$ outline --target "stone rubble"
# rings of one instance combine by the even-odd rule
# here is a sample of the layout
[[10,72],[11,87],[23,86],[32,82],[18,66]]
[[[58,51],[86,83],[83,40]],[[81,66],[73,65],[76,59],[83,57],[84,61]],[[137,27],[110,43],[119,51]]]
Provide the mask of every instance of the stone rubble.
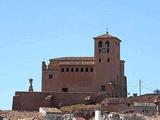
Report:
[[[47,119],[43,117],[43,115],[38,112],[19,111],[0,111],[0,120],[47,120]],[[146,116],[142,114],[129,113],[125,114],[121,114],[113,112],[108,114],[109,113],[102,112],[102,120],[160,120],[160,116],[157,115],[153,116]],[[62,119],[60,120],[94,120],[94,115],[88,114],[90,112],[86,111],[79,111],[77,112],[65,113],[62,115]]]

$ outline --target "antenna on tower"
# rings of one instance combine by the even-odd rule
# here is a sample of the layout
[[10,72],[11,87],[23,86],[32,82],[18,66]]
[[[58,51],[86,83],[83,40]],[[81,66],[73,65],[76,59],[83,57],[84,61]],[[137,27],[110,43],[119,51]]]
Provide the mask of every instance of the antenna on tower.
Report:
[[106,31],[107,29],[106,34],[108,34],[108,27],[107,26]]

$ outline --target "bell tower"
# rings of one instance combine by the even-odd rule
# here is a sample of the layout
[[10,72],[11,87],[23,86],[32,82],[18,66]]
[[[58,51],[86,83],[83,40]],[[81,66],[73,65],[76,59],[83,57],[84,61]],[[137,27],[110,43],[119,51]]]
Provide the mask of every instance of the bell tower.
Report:
[[120,96],[121,93],[119,92],[122,90],[117,91],[119,90],[117,89],[121,89],[121,85],[120,80],[121,82],[120,65],[120,44],[121,40],[116,37],[114,37],[108,34],[108,32],[105,33],[107,34],[101,35],[99,36],[94,38],[95,42],[95,48],[94,52],[95,62],[95,82],[96,90],[100,92],[107,92],[113,97]]

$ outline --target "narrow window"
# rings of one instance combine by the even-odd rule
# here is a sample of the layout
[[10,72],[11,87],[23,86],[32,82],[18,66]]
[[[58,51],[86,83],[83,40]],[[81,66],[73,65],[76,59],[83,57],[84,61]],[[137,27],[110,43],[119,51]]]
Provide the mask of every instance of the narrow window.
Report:
[[64,72],[64,68],[63,69],[62,67],[61,72]]
[[105,91],[105,85],[101,85],[101,91]]
[[109,53],[109,48],[107,48],[107,53]]
[[49,79],[52,79],[53,77],[53,75],[51,74],[49,74]]
[[90,71],[93,72],[93,68],[91,68]]
[[62,92],[68,92],[68,88],[62,88]]
[[99,62],[101,62],[101,58],[99,58]]
[[78,70],[80,69],[76,68],[76,72],[80,71]]
[[98,45],[99,43],[99,45],[97,46],[102,47],[102,41],[99,41]]
[[66,72],[69,72],[69,68],[66,68]]
[[88,72],[88,68],[86,68],[85,71]]
[[81,68],[81,72],[83,72],[83,68]]
[[74,72],[74,68],[71,68],[71,72]]
[[110,62],[110,58],[107,58],[107,62]]
[[110,42],[108,41],[106,41],[105,45],[107,46],[105,47],[110,47]]
[[101,53],[101,49],[99,49],[99,53]]

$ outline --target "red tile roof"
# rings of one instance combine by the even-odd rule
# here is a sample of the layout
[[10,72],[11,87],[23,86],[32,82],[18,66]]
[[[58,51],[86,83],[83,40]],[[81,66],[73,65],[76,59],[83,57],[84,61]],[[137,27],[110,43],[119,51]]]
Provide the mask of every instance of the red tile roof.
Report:
[[50,61],[54,60],[67,61],[91,61],[89,60],[93,61],[94,59],[94,57],[60,57],[62,58],[58,58],[50,59]]
[[121,40],[120,39],[109,34],[105,34],[101,35],[93,38],[95,39],[99,39],[110,38],[114,38],[119,41],[121,42]]
[[52,62],[57,65],[92,65],[90,66],[94,65],[94,57],[62,57],[60,58],[50,59],[50,62]]

